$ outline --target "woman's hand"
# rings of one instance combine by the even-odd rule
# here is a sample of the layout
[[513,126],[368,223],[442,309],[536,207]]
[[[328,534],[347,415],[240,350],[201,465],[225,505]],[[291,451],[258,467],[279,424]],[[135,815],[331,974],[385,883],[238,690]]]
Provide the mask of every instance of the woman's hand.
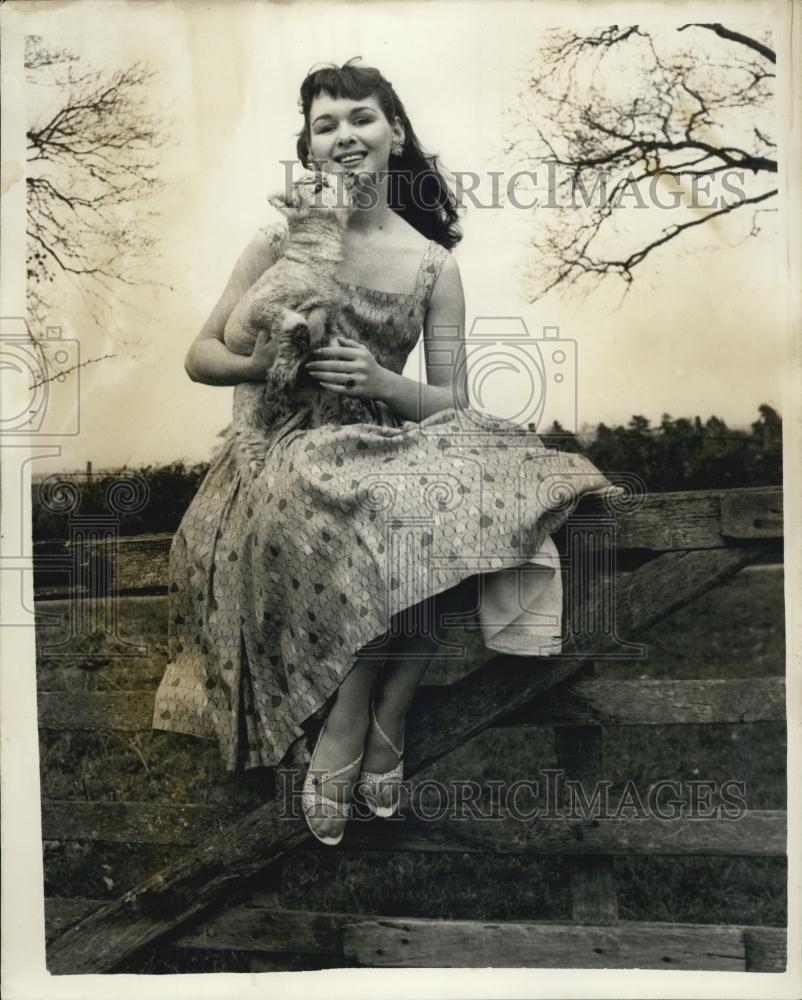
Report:
[[270,331],[264,328],[259,330],[252,352],[248,359],[248,368],[251,378],[255,381],[261,381],[265,378],[273,363],[276,352],[276,344]]
[[367,347],[358,341],[342,336],[337,336],[337,345],[319,348],[312,352],[310,360],[304,365],[305,369],[319,381],[321,386],[331,391],[358,398],[369,399],[381,398],[386,389],[389,371],[378,363],[376,359]]

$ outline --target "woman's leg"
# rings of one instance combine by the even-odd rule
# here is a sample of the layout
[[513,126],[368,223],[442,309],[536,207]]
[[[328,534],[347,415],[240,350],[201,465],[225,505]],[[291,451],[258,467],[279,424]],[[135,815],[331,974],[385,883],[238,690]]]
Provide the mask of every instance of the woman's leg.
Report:
[[[397,758],[370,723],[369,706],[371,691],[376,687],[374,705],[379,723],[396,745],[400,745],[407,713],[418,685],[440,644],[431,635],[434,610],[432,598],[395,616],[390,636],[378,645],[371,643],[361,651],[370,649],[372,654],[360,656],[339,687],[315,756],[315,768],[320,771],[333,771],[355,759],[364,747],[365,753],[361,769],[382,773],[395,766]],[[361,768],[355,768],[318,786],[321,795],[343,804],[348,803]],[[310,819],[320,836],[338,836],[346,820],[321,806]],[[384,794],[388,801],[393,789],[389,787]],[[380,805],[384,803],[379,789]],[[382,678],[377,686],[378,673]]]
[[[370,657],[360,657],[341,683],[326,721],[325,727],[313,761],[317,772],[331,772],[349,763],[358,757],[364,746],[369,722],[369,697],[381,660]],[[323,781],[317,788],[321,795],[342,804],[350,802],[352,789],[359,776],[360,767],[355,768],[333,779]],[[325,837],[338,836],[346,820],[320,803],[309,820],[318,834]]]
[[[374,685],[374,706],[379,724],[396,746],[401,747],[407,713],[413,701],[418,686],[440,644],[431,633],[433,619],[431,615],[433,606],[430,601],[426,616],[421,614],[421,606],[406,611],[403,616],[404,623],[400,634],[393,636],[387,643],[384,663]],[[372,724],[368,730],[362,769],[376,773],[383,773],[392,769],[398,762],[398,758]],[[389,806],[397,789],[390,782],[383,792],[378,790],[379,804]]]

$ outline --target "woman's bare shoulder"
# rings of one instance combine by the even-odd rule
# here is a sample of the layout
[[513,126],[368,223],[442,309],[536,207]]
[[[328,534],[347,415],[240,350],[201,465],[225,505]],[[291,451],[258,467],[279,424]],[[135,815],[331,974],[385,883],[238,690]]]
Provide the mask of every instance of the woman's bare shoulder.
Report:
[[262,273],[274,264],[280,256],[288,232],[286,220],[272,220],[259,227],[242,252],[235,266],[234,275],[235,284],[244,290],[251,286]]

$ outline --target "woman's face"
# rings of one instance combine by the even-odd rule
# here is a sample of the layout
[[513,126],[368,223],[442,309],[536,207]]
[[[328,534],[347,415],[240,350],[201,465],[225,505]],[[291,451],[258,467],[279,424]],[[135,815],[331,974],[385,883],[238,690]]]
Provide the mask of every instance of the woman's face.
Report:
[[372,96],[356,100],[332,97],[326,93],[321,93],[312,100],[309,116],[309,146],[311,158],[319,163],[323,170],[334,172],[383,173],[387,170],[393,138],[404,139],[404,130],[397,120],[392,124],[388,122],[376,98]]

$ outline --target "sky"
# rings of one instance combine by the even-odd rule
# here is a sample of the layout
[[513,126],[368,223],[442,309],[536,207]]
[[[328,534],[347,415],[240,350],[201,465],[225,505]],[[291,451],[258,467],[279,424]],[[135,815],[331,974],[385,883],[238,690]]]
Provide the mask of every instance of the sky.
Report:
[[[483,176],[499,167],[521,78],[544,28],[565,23],[620,23],[625,8],[594,4],[592,20],[584,4],[445,2],[330,3],[212,2],[55,2],[18,5],[6,24],[16,38],[27,32],[79,52],[88,64],[113,69],[143,58],[157,70],[152,109],[169,121],[173,146],[161,155],[165,188],[153,206],[159,212],[159,275],[164,287],[146,289],[101,332],[87,319],[84,298],[74,294],[48,322],[79,343],[81,361],[111,355],[82,369],[80,385],[53,386],[51,428],[68,426],[79,390],[80,431],[58,438],[60,454],[37,463],[38,473],[80,468],[90,460],[96,469],[206,459],[230,418],[232,389],[191,383],[184,372],[183,357],[221,292],[235,261],[258,227],[273,217],[265,195],[283,182],[279,160],[293,158],[301,117],[296,103],[299,84],[312,64],[358,57],[378,67],[397,88],[423,145],[452,170],[472,170]],[[583,302],[555,294],[532,306],[520,274],[535,221],[531,213],[510,207],[469,211],[464,220],[465,238],[455,253],[465,287],[468,330],[477,317],[521,317],[533,338],[556,327],[576,361],[579,424],[627,422],[631,415],[720,416],[731,426],[748,426],[764,401],[782,411],[782,382],[789,351],[781,213],[768,216],[760,236],[745,240],[743,224],[712,226],[642,269],[626,298],[603,290]],[[527,386],[508,371],[487,376],[481,404],[498,415],[519,419]],[[748,31],[771,26],[778,4],[736,5],[739,26]],[[673,30],[683,20],[680,6],[652,4],[653,29]],[[4,238],[20,236],[25,216],[11,210],[4,217]],[[410,357],[405,374],[422,376],[419,350]],[[24,89],[6,88],[12,99],[24,101]]]

